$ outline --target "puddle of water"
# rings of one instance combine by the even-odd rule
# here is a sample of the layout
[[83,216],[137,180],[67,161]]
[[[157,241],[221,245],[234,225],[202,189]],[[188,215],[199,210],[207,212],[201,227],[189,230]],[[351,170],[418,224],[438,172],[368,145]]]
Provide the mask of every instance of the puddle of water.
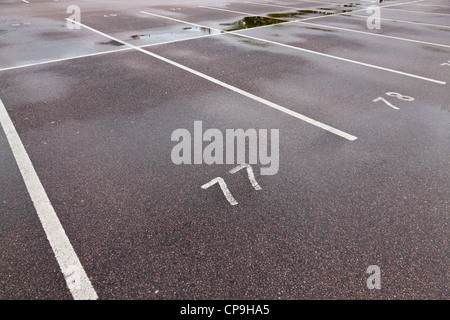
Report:
[[430,46],[424,45],[422,47],[427,50],[440,53],[446,53],[449,52],[445,49],[438,48]]
[[[182,34],[178,32],[172,32],[170,33],[161,33],[149,34],[133,35],[132,34],[131,39],[136,40],[154,38],[177,38],[176,36]],[[198,33],[202,35],[205,35],[214,33],[212,29],[203,27],[183,27],[182,29],[182,33],[187,32],[191,32]]]
[[28,26],[32,25],[28,22],[23,22],[25,23],[12,23],[11,26],[14,27],[19,27]]
[[287,22],[287,20],[278,19],[274,19],[265,17],[255,16],[251,16],[253,17],[246,17],[240,20],[230,23],[220,24],[227,27],[224,31],[233,31],[251,28],[269,25],[276,24],[284,22]]
[[263,42],[255,40],[249,39],[241,39],[243,38],[239,39],[240,42],[254,46],[258,47],[262,47],[265,48],[270,46],[270,44]]
[[[246,17],[240,20],[230,23],[224,23],[220,25],[228,27],[223,31],[233,31],[257,27],[281,23],[288,22],[287,18],[300,18],[309,15],[315,15],[319,14],[324,15],[330,15],[340,13],[346,13],[354,11],[341,8],[320,8],[312,10],[299,10],[292,12],[285,12],[273,13],[267,14],[267,17],[255,16]],[[345,7],[357,7],[360,3],[350,3]]]
[[303,15],[308,14],[313,14],[317,11],[309,10],[299,10],[295,12],[279,13],[273,13],[267,15],[273,18],[297,18]]
[[360,3],[351,3],[347,4],[339,5],[339,6],[347,8],[348,7],[357,7],[361,5]]
[[313,9],[305,10],[298,10],[294,12],[274,13],[268,14],[269,17],[274,18],[299,18],[310,15],[315,15],[319,14],[324,15],[330,15],[340,13],[345,13],[354,11],[352,10],[347,10],[339,8],[331,9],[333,8],[317,8],[319,9],[311,10]]
[[[143,34],[136,34],[132,35],[127,39],[123,41],[130,42],[144,40],[151,40],[150,43],[156,43],[182,39],[189,37],[193,37],[218,33],[220,32],[209,28],[199,27],[185,27],[177,29],[172,32],[161,33]],[[97,44],[102,45],[120,46],[124,46],[123,44],[117,41],[112,40],[107,42],[97,42]]]
[[326,32],[336,32],[336,30],[324,29],[325,28],[313,27],[302,27],[305,29],[313,30],[317,31]]
[[97,44],[104,45],[120,46],[124,46],[125,45],[117,41],[113,40],[110,41],[106,42],[97,42]]

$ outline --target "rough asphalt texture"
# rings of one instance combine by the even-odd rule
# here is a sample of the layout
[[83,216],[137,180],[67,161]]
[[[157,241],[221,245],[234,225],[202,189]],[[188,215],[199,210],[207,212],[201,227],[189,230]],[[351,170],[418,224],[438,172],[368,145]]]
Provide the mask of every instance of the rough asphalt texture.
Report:
[[[100,299],[448,299],[449,177],[449,84],[441,85],[233,35],[221,35],[145,48],[150,51],[358,137],[353,143],[137,51],[130,50],[4,71],[0,71],[0,95],[65,230]],[[450,48],[408,42],[325,28],[331,26],[450,45],[450,5],[445,1],[432,0],[393,8],[430,13],[415,13],[383,9],[381,17],[447,26],[439,27],[383,21],[381,30],[368,30],[365,18],[342,15],[307,21],[321,26],[289,24],[243,31],[248,35],[444,81],[450,82],[450,67],[440,65],[450,60]],[[0,299],[72,299],[40,223],[3,131],[0,132]],[[82,10],[82,23],[137,46],[198,36],[215,30],[187,29],[188,25],[142,14],[142,10],[219,29],[246,16],[242,14],[198,8],[203,5],[260,15],[294,10],[235,2],[205,1],[131,1],[77,1]],[[65,24],[67,1],[0,1],[0,69],[86,54],[126,48],[86,29],[68,30]],[[261,191],[253,190],[244,171],[234,175],[226,173],[235,165],[173,165],[169,154],[176,143],[170,141],[172,132],[180,127],[193,131],[194,121],[203,121],[203,129],[280,129],[280,170],[276,176],[260,176],[258,165],[254,166]],[[230,206],[217,186],[203,191],[200,186],[218,176],[223,177],[240,205]],[[382,270],[382,290],[368,290],[366,268],[377,264]],[[301,8],[325,8],[331,5],[290,0],[270,3]],[[387,96],[385,92],[396,92],[416,98],[411,103]],[[383,97],[401,109],[395,110],[373,98]],[[361,0],[359,10],[372,3]],[[338,5],[350,2],[330,0]]]

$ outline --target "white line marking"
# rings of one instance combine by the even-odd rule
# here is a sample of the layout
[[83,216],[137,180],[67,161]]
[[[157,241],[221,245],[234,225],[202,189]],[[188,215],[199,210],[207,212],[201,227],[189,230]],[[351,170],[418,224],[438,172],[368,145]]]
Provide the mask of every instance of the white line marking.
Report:
[[[322,25],[304,22],[302,22],[304,19],[300,20],[298,20],[293,22],[300,23],[309,24],[318,26],[322,26],[326,28],[330,28],[335,29],[352,32],[360,33],[369,35],[376,36],[384,37],[393,39],[413,42],[425,44],[450,48],[450,46],[447,45],[434,43],[415,40],[386,35],[378,34],[350,29],[347,29],[338,27]],[[308,8],[300,8],[281,5],[276,5],[265,3],[243,2],[246,3],[262,6],[269,6],[285,8],[295,9],[297,10],[306,9]],[[399,9],[387,8],[385,9],[392,10],[397,10]],[[358,11],[360,10],[356,10],[354,11]]]
[[[200,5],[200,6],[197,7],[207,9],[221,11],[227,12],[234,13],[251,16],[259,16],[263,17],[272,18],[264,15],[261,15],[257,14],[249,13],[238,11],[227,9],[212,7]],[[283,19],[273,18],[272,19],[277,20],[281,20]]]
[[[300,10],[309,9],[311,6],[307,8],[301,8],[289,6],[281,5],[277,5],[265,3],[245,2],[244,0],[244,4],[245,3],[262,6],[269,6],[283,8],[287,8],[291,9]],[[397,6],[403,4],[402,2],[401,4],[397,4],[382,6],[379,8],[384,8],[390,10],[418,13],[431,14],[435,14],[448,15],[450,14],[440,13],[435,13],[416,11],[405,10],[401,9],[392,8],[390,7],[394,5]],[[364,11],[368,7],[364,7],[360,10],[355,10],[351,12],[354,12]],[[312,18],[301,19],[303,20],[310,19],[315,19],[320,17],[310,17]],[[338,6],[343,4],[334,3],[328,3]],[[417,3],[411,2],[411,4],[415,4],[420,5]],[[338,13],[337,14],[333,14],[331,15],[344,14],[342,13]]]
[[127,49],[120,49],[102,52],[83,55],[76,56],[65,58],[50,60],[39,62],[22,65],[15,66],[3,68],[4,69],[0,69],[0,72],[5,71],[13,70],[23,68],[37,66],[42,65],[59,62],[72,60],[86,57],[90,57],[100,55],[117,52],[129,50],[132,50],[129,48],[125,48]]
[[252,185],[255,190],[262,190],[262,189],[256,180],[253,170],[252,166],[248,164],[242,164],[229,171],[232,174],[234,174],[238,172],[243,169],[246,169],[248,177]]
[[[444,85],[446,84],[446,82],[417,75],[384,67],[362,62],[350,59],[340,57],[328,54],[299,47],[289,45],[278,42],[250,36],[239,33],[232,33],[235,35],[248,38],[250,39],[268,43],[285,47],[325,57],[347,62],[389,72],[405,76],[439,84]],[[199,6],[203,8],[221,11],[229,11],[231,10],[222,9],[218,8]],[[250,15],[254,14],[240,12],[240,14]],[[300,20],[294,22],[300,22]],[[256,16],[261,16],[260,14]]]
[[[0,72],[35,66],[43,65],[51,63],[61,62],[76,59],[101,55],[125,51],[133,50],[133,48],[124,48],[122,49],[118,49],[101,52],[70,57],[45,61],[33,63],[23,65],[8,67],[1,69],[0,68]],[[144,45],[138,46],[141,48],[145,48],[155,46],[168,44],[185,41],[194,40],[202,38],[224,35],[223,31],[219,29],[209,28],[220,31],[222,33],[211,34],[180,39],[163,42],[151,44]],[[272,26],[270,25],[266,25],[264,26],[256,27],[251,29],[258,29]],[[280,23],[277,25],[293,23],[295,21],[290,21],[288,22]],[[172,20],[184,23],[186,22],[179,20],[171,18]],[[159,17],[168,19],[167,17],[155,15]],[[239,30],[235,32],[243,31],[244,30]],[[234,33],[233,31],[228,33]],[[196,26],[196,24],[191,24]]]
[[83,24],[66,18],[68,20],[112,40],[116,41],[133,48],[138,51],[172,65],[202,78],[216,84],[242,95],[253,100],[261,103],[272,108],[285,113],[322,129],[342,137],[348,140],[353,141],[358,138],[354,136],[332,127],[315,120],[296,112],[277,104],[240,89],[188,67],[166,58],[123,41]]
[[[443,28],[450,28],[450,26],[444,25],[438,25],[425,23],[417,22],[402,20],[386,18],[384,18],[382,16],[381,20],[392,21],[404,23],[429,26]],[[357,15],[349,13],[345,14],[352,17],[357,17],[367,19],[368,16]]]
[[391,10],[407,12],[413,13],[426,14],[443,15],[450,16],[450,14],[443,13],[429,12],[415,11],[407,10],[392,8],[386,8],[387,10]]
[[31,3],[26,0],[21,0],[24,2],[28,4]]
[[[308,1],[297,0],[297,2],[308,3],[318,3],[334,5],[339,5],[343,3],[328,2],[320,1],[316,1],[312,0]],[[244,0],[244,3],[253,3],[251,2],[245,2]]]
[[[98,53],[89,54],[58,59],[51,60],[23,65],[8,67],[1,69],[0,68],[0,72],[5,71],[28,67],[30,67],[52,63],[60,62],[65,61],[82,58],[100,55],[124,51],[132,50],[132,48],[125,48],[123,49],[111,50]],[[146,45],[139,46],[140,48],[144,48],[152,46],[168,44],[178,42],[184,41],[193,40],[205,37],[222,35],[223,33],[218,34],[214,34],[195,37],[164,42]],[[418,2],[421,2],[425,0],[419,0],[410,2],[394,4],[388,6],[393,6]],[[266,25],[258,27],[252,28],[252,30],[257,29],[271,27],[274,25]],[[289,21],[287,22],[282,22],[275,25],[291,24],[297,21]],[[235,33],[244,32],[251,29],[243,29],[245,30],[240,30],[229,32],[227,33]],[[326,16],[316,17],[301,19],[301,21],[312,19],[328,17]],[[178,21],[182,22],[184,21],[173,19],[174,21]],[[355,10],[351,12],[362,11],[360,10]],[[167,17],[160,16],[160,17],[167,18]],[[387,5],[382,7],[388,7]],[[310,2],[315,2],[314,0]],[[222,30],[216,29],[220,31]]]
[[[212,28],[202,25],[190,22],[188,23],[185,21],[178,19],[160,15],[144,11],[140,11],[140,13],[161,18],[168,20],[169,20],[182,23],[185,24],[187,24],[201,28],[208,28],[212,30],[219,31],[221,32],[222,30],[216,28]],[[223,32],[222,34],[224,34]]]
[[[340,15],[344,15],[349,13],[347,12],[342,12],[338,13],[334,13],[326,15],[318,16],[296,20],[297,21],[302,21],[325,18]],[[213,9],[231,12],[236,13],[249,15],[256,16],[263,16],[265,15],[260,15],[247,13],[236,11],[226,9],[222,9],[211,7],[204,6],[200,6],[198,7],[204,8]],[[411,4],[426,1],[424,0],[415,0],[415,1],[399,3],[382,6],[379,8],[384,8],[401,5],[404,4]],[[352,10],[351,12],[357,12],[366,11],[367,7],[364,7],[364,8],[356,10]],[[275,19],[277,18],[274,18],[269,17],[267,18]],[[292,8],[294,7],[289,7]],[[297,8],[300,9],[302,8]]]
[[[296,7],[282,5],[278,5],[266,3],[262,3],[250,2],[244,1],[243,3],[251,4],[255,5],[264,6],[268,6],[281,8],[285,8],[299,10],[310,9],[313,10],[310,8],[314,6],[304,7],[300,8]],[[338,6],[340,4],[332,3],[324,3],[326,4],[330,4]],[[317,2],[315,1],[310,1],[313,2]],[[320,3],[319,1],[318,3]]]
[[[101,55],[119,52],[133,50],[133,48],[121,48],[123,49],[118,49],[107,51],[89,54],[58,59],[50,60],[17,66],[2,68],[4,69],[0,69],[0,72],[5,71],[13,70],[27,67],[31,67],[36,66],[65,61]],[[139,46],[140,48],[144,48],[161,45],[168,44],[185,41],[192,40],[209,37],[223,35],[221,32],[216,34],[211,34],[180,39],[163,42],[151,44],[143,45]]]
[[450,45],[447,45],[435,43],[416,40],[398,37],[368,32],[344,28],[332,26],[313,23],[304,22],[300,21],[296,21],[296,23],[300,24],[304,24],[333,29],[341,30],[345,31],[358,33],[388,38],[398,40],[411,42],[424,44],[443,47],[450,48]]
[[[335,16],[348,14],[346,13],[348,12],[339,12],[341,13],[337,13],[326,15],[318,16],[307,18],[296,20],[299,21],[303,21],[317,19],[321,19]],[[380,8],[384,8],[401,5],[404,4],[412,4],[425,1],[426,0],[417,0],[415,1],[398,3],[382,6],[380,6]],[[355,10],[350,11],[353,12],[357,12],[366,11],[367,8],[365,7],[366,8]]]
[[214,185],[217,183],[218,183],[224,195],[229,203],[233,206],[238,204],[238,203],[232,195],[227,186],[223,178],[219,177],[216,177],[216,178],[207,183],[200,187],[203,189],[207,189],[213,185]]
[[[160,15],[154,13],[150,13],[145,11],[140,11],[140,13],[141,13],[170,20],[178,22],[185,24],[191,25],[204,28],[207,28],[221,32],[220,34],[235,34],[239,35],[237,33],[242,31],[251,30],[249,29],[245,29],[241,30],[231,31],[230,32],[215,28],[197,24],[178,19]],[[268,27],[272,27],[272,25],[263,25],[265,26],[260,26],[252,28],[250,29],[252,30],[264,28]],[[288,21],[286,22],[282,22],[275,24],[278,25],[282,25],[294,23],[296,21]]]
[[52,249],[71,293],[75,300],[96,300],[98,297],[75,252],[55,212],[27,153],[2,101],[0,99],[0,122],[9,144],[37,213]]

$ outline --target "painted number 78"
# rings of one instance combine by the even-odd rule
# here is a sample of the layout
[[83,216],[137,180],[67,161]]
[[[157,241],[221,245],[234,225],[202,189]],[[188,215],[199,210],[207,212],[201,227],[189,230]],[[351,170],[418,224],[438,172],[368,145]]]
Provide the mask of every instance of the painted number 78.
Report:
[[[397,99],[410,102],[415,100],[413,97],[407,96],[394,92],[387,92],[386,95],[397,98]],[[383,101],[386,104],[396,110],[399,110],[399,108],[395,106],[388,101],[384,98],[383,97],[379,97],[375,99],[374,98],[373,102]]]

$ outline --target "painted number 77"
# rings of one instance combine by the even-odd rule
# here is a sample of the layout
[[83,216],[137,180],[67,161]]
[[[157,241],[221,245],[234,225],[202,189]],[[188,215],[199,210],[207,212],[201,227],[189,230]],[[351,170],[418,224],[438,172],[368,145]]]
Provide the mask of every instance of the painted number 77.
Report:
[[[397,98],[397,99],[410,102],[416,100],[412,97],[406,96],[395,92],[387,92],[386,95]],[[396,110],[399,110],[399,108],[395,106],[388,101],[384,98],[383,97],[379,97],[375,99],[374,98],[373,102],[383,101],[386,104],[392,108]]]

